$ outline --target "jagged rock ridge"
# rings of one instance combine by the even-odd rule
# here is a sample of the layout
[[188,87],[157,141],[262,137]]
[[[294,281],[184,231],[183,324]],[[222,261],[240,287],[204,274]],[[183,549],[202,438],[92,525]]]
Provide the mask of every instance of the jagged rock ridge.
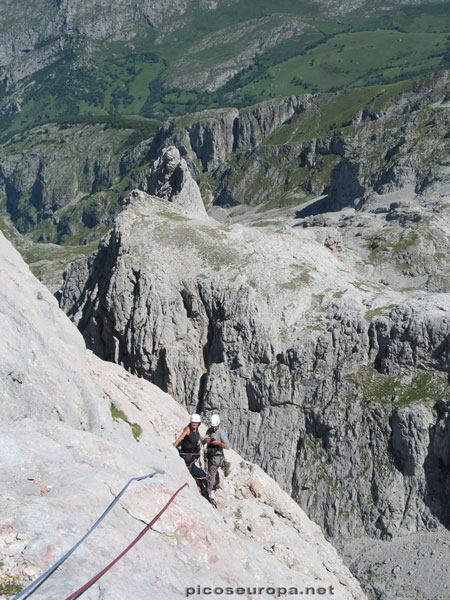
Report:
[[[278,198],[283,201],[290,197],[293,203],[326,193],[327,198],[320,208],[321,212],[341,209],[346,206],[361,207],[372,193],[383,194],[412,185],[419,194],[436,181],[448,181],[448,70],[412,83],[402,83],[382,89],[377,87],[357,92],[343,91],[334,96],[311,94],[266,102],[248,109],[226,109],[193,115],[186,126],[186,118],[169,120],[155,138],[152,149],[155,155],[170,142],[180,148],[194,173],[202,170],[208,174],[203,188],[210,195],[214,204],[226,206],[263,204]],[[353,94],[359,93],[361,106],[347,107]],[[327,113],[333,102],[337,115]]]

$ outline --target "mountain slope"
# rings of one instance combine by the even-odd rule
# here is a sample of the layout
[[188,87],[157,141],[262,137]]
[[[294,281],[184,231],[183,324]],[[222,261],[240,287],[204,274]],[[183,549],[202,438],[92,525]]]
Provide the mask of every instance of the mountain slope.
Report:
[[[110,3],[63,2],[27,3],[26,9],[14,2],[3,3],[2,13],[0,65],[3,85],[0,95],[0,132],[7,136],[62,115],[87,114],[137,114],[161,118],[214,106],[251,104],[266,99],[306,91],[323,91],[398,80],[445,67],[448,63],[448,4],[423,2],[384,3],[380,12],[376,4],[363,1],[346,4],[330,2],[259,2],[255,5],[240,0],[215,2],[192,0],[182,2],[138,0],[131,8],[121,0]],[[356,47],[359,60],[354,59]]]
[[189,484],[154,527],[120,563],[87,593],[86,597],[114,600],[132,595],[136,598],[171,598],[186,596],[186,589],[196,585],[220,587],[276,586],[333,587],[336,599],[364,599],[364,595],[316,525],[312,524],[297,505],[263,472],[231,451],[232,472],[217,499],[218,512],[199,495],[192,480],[172,443],[189,418],[186,412],[171,398],[144,380],[132,377],[121,368],[104,363],[87,351],[78,332],[62,313],[51,295],[32,275],[20,257],[0,233],[2,284],[0,295],[0,317],[5,335],[0,347],[2,379],[1,428],[3,481],[8,482],[2,491],[2,524],[0,535],[2,554],[1,595],[11,596],[55,562],[87,530],[131,477],[160,470],[164,471],[146,482],[135,482],[103,524],[33,596],[37,598],[66,597],[126,547],[184,482]]

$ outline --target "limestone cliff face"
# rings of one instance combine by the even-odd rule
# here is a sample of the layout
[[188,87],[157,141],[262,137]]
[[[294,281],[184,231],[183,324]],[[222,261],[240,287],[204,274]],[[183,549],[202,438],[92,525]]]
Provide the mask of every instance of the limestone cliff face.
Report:
[[281,126],[295,115],[306,111],[311,105],[312,98],[308,95],[264,102],[254,107],[239,110],[233,108],[199,113],[197,118],[190,118],[191,123],[183,129],[176,120],[169,120],[158,134],[154,142],[152,151],[158,154],[161,144],[166,144],[166,139],[172,139],[175,146],[195,164],[194,159],[200,162],[204,170],[214,171],[235,152],[242,152],[260,146],[262,142]]
[[66,274],[60,304],[82,331],[88,346],[104,359],[113,361],[157,384],[191,409],[204,413],[220,410],[230,431],[233,446],[260,465],[306,508],[330,536],[369,535],[386,538],[449,522],[450,508],[446,494],[448,479],[443,461],[442,433],[447,426],[447,412],[450,326],[448,294],[417,294],[408,299],[388,288],[355,284],[355,272],[350,262],[336,256],[309,228],[258,228],[220,225],[210,219],[190,218],[161,200],[136,192],[128,209],[120,215],[112,232],[104,239],[97,254],[85,262],[73,264]]
[[364,600],[364,594],[318,528],[290,498],[263,471],[231,450],[228,455],[233,469],[217,496],[218,511],[201,497],[172,443],[189,420],[186,412],[177,402],[150,383],[132,376],[117,365],[105,363],[86,350],[80,334],[59,309],[53,296],[34,278],[18,254],[0,232],[0,266],[3,278],[0,293],[0,317],[3,335],[0,350],[0,372],[2,383],[0,440],[2,448],[1,477],[8,485],[1,490],[2,520],[0,531],[2,562],[0,585],[3,592],[10,585],[25,585],[42,573],[86,532],[130,478],[160,470],[153,479],[133,484],[98,530],[32,595],[43,600],[71,594],[127,547],[184,482],[189,484],[133,551],[89,591],[90,596],[116,600],[130,597],[159,599],[184,596],[189,586],[253,587],[256,579],[261,586],[332,588],[338,600]]
[[169,141],[180,149],[194,173],[204,170],[203,192],[210,195],[212,203],[227,206],[242,205],[258,205],[277,200],[283,205],[302,201],[323,194],[327,195],[325,210],[337,211],[349,206],[361,208],[372,193],[385,194],[411,185],[417,193],[424,193],[435,181],[448,182],[448,111],[446,107],[448,88],[448,71],[427,77],[413,86],[405,86],[392,96],[381,91],[364,99],[365,106],[342,114],[337,111],[350,92],[339,92],[335,98],[337,115],[333,118],[328,115],[330,96],[313,94],[266,102],[250,109],[209,111],[190,117],[188,125],[185,118],[169,121],[153,142],[153,151],[156,155]]
[[40,2],[31,1],[28,5],[26,16],[19,6],[8,5],[8,10],[3,9],[3,25],[0,31],[1,47],[0,64],[4,65],[15,61],[19,62],[21,55],[27,54],[35,50],[35,46],[44,44],[50,39],[61,36],[58,50],[62,50],[63,36],[77,36],[82,38],[127,40],[142,32],[145,28],[153,25],[163,29],[172,18],[182,16],[188,3],[184,0],[177,2],[162,0],[154,1],[140,0],[131,7],[121,0],[114,0],[110,2],[99,1],[94,4],[85,1],[77,2],[66,0],[55,2],[51,0],[44,0]]

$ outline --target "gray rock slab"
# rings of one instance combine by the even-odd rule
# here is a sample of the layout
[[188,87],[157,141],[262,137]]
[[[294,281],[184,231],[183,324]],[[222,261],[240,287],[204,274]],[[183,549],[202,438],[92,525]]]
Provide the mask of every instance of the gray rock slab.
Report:
[[415,600],[422,597],[431,600],[444,600],[450,596],[449,566],[450,556],[450,535],[448,529],[440,528],[435,532],[422,532],[388,542],[364,538],[357,540],[345,540],[339,546],[346,562],[365,587],[368,597],[381,600]]

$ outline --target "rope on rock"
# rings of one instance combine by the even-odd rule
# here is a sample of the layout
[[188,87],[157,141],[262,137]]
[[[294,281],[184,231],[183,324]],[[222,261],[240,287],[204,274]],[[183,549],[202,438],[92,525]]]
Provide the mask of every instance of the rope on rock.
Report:
[[123,551],[101,571],[75,592],[66,598],[65,600],[74,600],[78,598],[86,591],[108,571],[142,538],[162,515],[184,487],[188,486],[188,483],[185,483],[173,494],[169,500],[156,516],[152,520],[130,544],[127,548]]
[[34,593],[42,583],[48,579],[58,567],[64,563],[65,561],[97,527],[112,509],[133,481],[141,481],[145,479],[151,478],[158,474],[164,474],[163,470],[157,470],[152,473],[147,475],[131,478],[128,482],[99,518],[84,536],[65,554],[43,574],[30,584],[20,593],[12,598],[12,600],[18,600],[22,598],[26,599]]

